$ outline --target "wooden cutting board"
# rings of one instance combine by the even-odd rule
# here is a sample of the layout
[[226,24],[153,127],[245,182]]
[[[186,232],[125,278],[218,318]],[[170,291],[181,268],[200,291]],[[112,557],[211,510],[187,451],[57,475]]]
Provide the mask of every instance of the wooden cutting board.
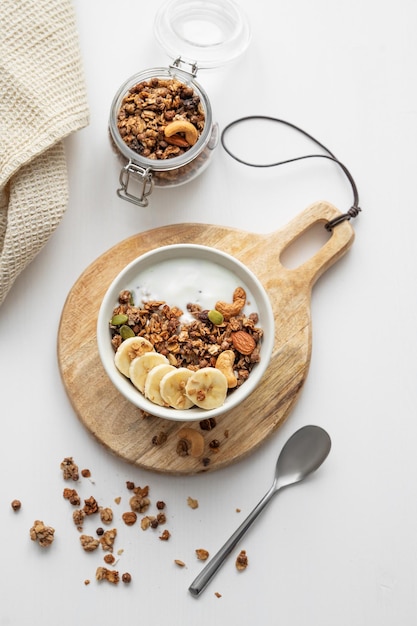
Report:
[[[311,353],[312,329],[310,310],[312,288],[317,279],[349,249],[354,239],[354,232],[349,222],[345,221],[335,227],[329,239],[318,252],[296,269],[288,269],[281,264],[280,256],[287,247],[317,223],[323,224],[341,214],[336,208],[324,201],[311,206],[277,232],[259,235],[228,227],[195,223],[170,225],[137,234],[121,242],[103,254],[86,269],[73,286],[63,308],[58,334],[58,358],[61,375],[67,394],[78,417],[92,435],[111,452],[144,469],[173,474],[190,474],[222,468],[243,458],[264,442],[287,418],[299,395],[309,369]],[[178,243],[194,243],[213,247],[231,254],[249,267],[263,284],[271,300],[275,318],[275,341],[271,362],[258,389],[240,406],[217,418],[217,424],[212,431],[201,431],[205,438],[206,450],[201,458],[177,455],[177,433],[184,423],[144,415],[115,389],[105,373],[100,361],[96,341],[96,321],[101,301],[110,283],[125,265],[141,254],[158,247]],[[213,450],[209,444],[215,439],[221,444]],[[187,424],[200,430],[199,421]],[[162,436],[164,443],[155,443]]]

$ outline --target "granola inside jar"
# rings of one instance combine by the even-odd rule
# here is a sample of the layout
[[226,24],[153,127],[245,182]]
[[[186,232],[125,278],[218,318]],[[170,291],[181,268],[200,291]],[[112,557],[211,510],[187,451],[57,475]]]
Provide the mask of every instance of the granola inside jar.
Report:
[[129,78],[118,90],[111,105],[109,131],[112,144],[122,163],[117,192],[120,197],[140,206],[146,206],[153,187],[171,187],[183,184],[193,179],[205,170],[218,143],[218,126],[213,120],[211,104],[206,93],[196,79],[198,69],[211,68],[233,61],[243,53],[250,41],[250,29],[246,17],[234,0],[213,0],[209,3],[203,3],[199,0],[167,0],[157,12],[154,27],[155,36],[173,62],[167,67],[159,67],[142,71]]
[[[193,179],[206,168],[218,140],[217,124],[213,122],[211,106],[206,93],[190,73],[180,70],[175,64],[167,68],[148,69],[131,77],[121,87],[112,102],[109,127],[112,143],[122,162],[122,169],[120,174],[118,195],[132,202],[145,206],[153,185],[160,187],[170,187],[180,185]],[[137,186],[136,193],[131,192],[136,179]]]

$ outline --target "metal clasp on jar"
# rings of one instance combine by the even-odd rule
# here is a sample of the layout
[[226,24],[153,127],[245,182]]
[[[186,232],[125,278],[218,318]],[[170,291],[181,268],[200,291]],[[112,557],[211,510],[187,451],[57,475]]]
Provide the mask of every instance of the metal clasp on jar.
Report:
[[[119,178],[120,187],[117,191],[118,196],[134,204],[145,207],[148,206],[148,197],[151,193],[153,188],[152,172],[149,168],[145,169],[129,161],[121,170]],[[131,175],[139,184],[139,189],[137,194],[132,193],[129,190],[129,184]]]
[[[181,56],[177,57],[170,66],[169,65],[170,69],[178,69],[185,73],[191,75],[194,79],[197,75],[198,69],[197,63],[196,62],[192,63],[185,61],[181,59]],[[181,66],[184,65],[190,66],[191,70],[191,71],[186,70]]]

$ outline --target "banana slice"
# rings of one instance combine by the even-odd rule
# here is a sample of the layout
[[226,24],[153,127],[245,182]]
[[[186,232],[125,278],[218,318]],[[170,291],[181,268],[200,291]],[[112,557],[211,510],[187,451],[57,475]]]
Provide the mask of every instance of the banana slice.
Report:
[[204,409],[213,409],[222,406],[226,398],[228,387],[227,378],[223,372],[213,367],[206,367],[192,373],[192,375],[187,382],[186,389],[186,396],[197,406]]
[[134,359],[130,362],[129,371],[129,376],[133,384],[143,393],[144,393],[146,379],[149,373],[155,366],[163,364],[169,364],[168,359],[163,355],[155,351],[149,351]]
[[183,410],[190,408],[195,403],[185,395],[185,390],[188,379],[193,375],[192,371],[184,367],[180,367],[164,375],[160,382],[160,394],[165,404],[177,409]]
[[122,342],[116,351],[114,359],[115,364],[119,371],[127,377],[129,377],[129,370],[131,361],[136,358],[147,352],[153,351],[154,349],[150,341],[142,337],[129,337]]
[[162,398],[160,391],[160,383],[163,377],[169,372],[176,370],[174,366],[167,364],[161,364],[157,365],[150,370],[146,378],[144,390],[144,396],[152,402],[161,406],[166,406],[166,404]]

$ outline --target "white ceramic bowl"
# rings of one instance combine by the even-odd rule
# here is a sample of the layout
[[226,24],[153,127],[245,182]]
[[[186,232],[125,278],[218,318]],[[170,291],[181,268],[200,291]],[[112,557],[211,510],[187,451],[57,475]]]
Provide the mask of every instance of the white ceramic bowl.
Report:
[[[263,286],[253,273],[243,264],[232,256],[214,248],[192,244],[178,244],[158,248],[142,255],[127,265],[112,282],[103,299],[99,312],[97,326],[98,351],[105,370],[113,384],[126,399],[147,413],[170,420],[185,421],[200,420],[220,415],[236,406],[255,391],[269,363],[274,343],[274,315],[269,299]],[[177,306],[185,312],[187,303],[198,303],[205,309],[212,309],[218,300],[231,302],[234,289],[239,286],[245,288],[248,304],[244,310],[247,314],[257,311],[259,318],[257,325],[264,330],[260,352],[260,361],[254,365],[247,380],[239,387],[227,395],[224,404],[218,408],[206,410],[195,406],[185,410],[163,407],[151,402],[116,368],[109,324],[120,292],[127,289],[133,291],[136,305],[145,297],[152,300],[165,300],[169,306]]]

